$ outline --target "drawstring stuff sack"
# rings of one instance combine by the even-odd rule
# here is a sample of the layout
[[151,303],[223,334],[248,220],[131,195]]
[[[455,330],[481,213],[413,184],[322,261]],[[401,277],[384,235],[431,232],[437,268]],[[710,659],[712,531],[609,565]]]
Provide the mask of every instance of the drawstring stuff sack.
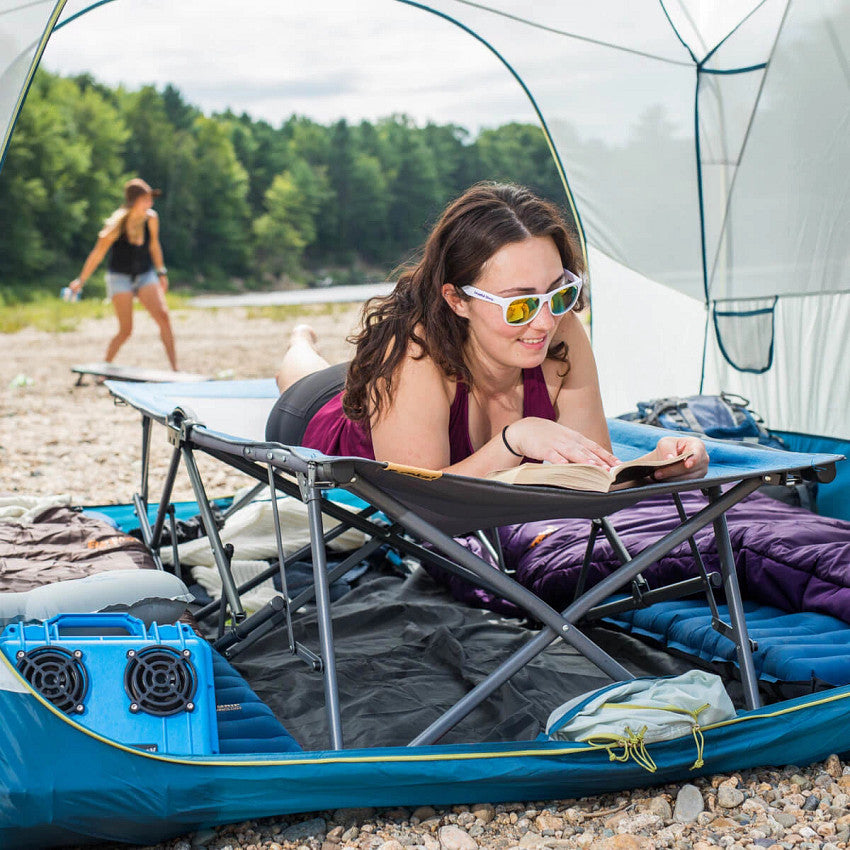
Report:
[[655,772],[656,766],[646,747],[650,744],[690,736],[695,742],[696,757],[691,769],[704,767],[704,742],[702,727],[734,718],[737,714],[719,676],[704,671],[693,670],[679,676],[658,678],[641,678],[613,684],[570,700],[553,711],[546,724],[546,734],[550,739],[585,743],[607,751],[611,761],[625,762],[631,759],[648,771]]

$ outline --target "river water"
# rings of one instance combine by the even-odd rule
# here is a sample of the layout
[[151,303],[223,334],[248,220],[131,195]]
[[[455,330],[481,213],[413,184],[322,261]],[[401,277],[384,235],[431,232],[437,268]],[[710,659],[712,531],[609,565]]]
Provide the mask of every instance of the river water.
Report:
[[395,285],[390,282],[383,283],[328,287],[266,292],[254,292],[235,295],[207,295],[194,297],[189,302],[192,307],[220,308],[229,307],[256,307],[315,304],[361,302],[375,296],[388,294]]

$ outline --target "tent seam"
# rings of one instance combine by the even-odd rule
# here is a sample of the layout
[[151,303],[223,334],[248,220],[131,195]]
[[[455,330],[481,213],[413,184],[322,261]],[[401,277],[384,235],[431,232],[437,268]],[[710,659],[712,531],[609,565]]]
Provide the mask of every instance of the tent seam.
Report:
[[729,214],[730,206],[736,185],[741,164],[743,160],[753,123],[764,88],[766,81],[770,63],[772,60],[790,8],[791,0],[787,0],[786,7],[776,33],[773,45],[765,63],[765,72],[762,78],[740,149],[738,156],[738,161],[728,194],[723,218],[720,224],[720,231],[721,236],[712,262],[711,278],[713,278],[721,248]]
[[[534,28],[569,38],[639,56],[670,64],[688,67],[689,63],[683,62],[643,51],[631,49],[621,45],[592,38],[552,27],[500,10],[493,8],[481,3],[477,3],[472,0],[454,0],[454,2],[484,11],[516,22]],[[430,9],[438,14],[442,14]]]
[[518,83],[526,95],[537,116],[553,158],[578,230],[584,264],[590,278],[586,238],[582,221],[571,190],[562,161],[553,140],[546,121],[534,97],[522,78],[513,67],[489,41],[462,22],[443,12],[429,7],[415,0],[396,0],[396,1],[435,15],[455,25],[480,42],[501,62]]

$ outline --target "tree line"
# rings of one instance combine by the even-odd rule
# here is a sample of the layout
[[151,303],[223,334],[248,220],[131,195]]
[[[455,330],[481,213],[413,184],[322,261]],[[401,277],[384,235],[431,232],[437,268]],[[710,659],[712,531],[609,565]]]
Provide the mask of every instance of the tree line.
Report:
[[105,218],[120,204],[122,183],[128,176],[139,176],[165,192],[156,205],[162,221],[162,238],[168,265],[197,289],[237,277],[259,285],[307,279],[321,269],[372,269],[384,275],[419,246],[444,204],[478,179],[510,180],[524,184],[563,207],[565,196],[542,131],[535,125],[512,123],[472,135],[460,125],[428,123],[422,126],[403,114],[355,124],[342,120],[326,125],[295,114],[279,126],[230,111],[209,116],[185,101],[178,88],[145,86],[136,90],[107,87],[88,75],[65,77],[41,70],[37,73],[17,125],[0,177],[0,287],[43,282],[50,277],[75,276]]

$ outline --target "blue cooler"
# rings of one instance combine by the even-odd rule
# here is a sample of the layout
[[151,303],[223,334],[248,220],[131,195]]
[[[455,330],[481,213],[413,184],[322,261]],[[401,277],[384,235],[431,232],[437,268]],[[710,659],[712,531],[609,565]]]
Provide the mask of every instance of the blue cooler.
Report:
[[74,614],[61,614],[42,623],[9,624],[0,636],[0,649],[32,687],[57,708],[88,729],[108,739],[150,752],[180,755],[205,755],[219,752],[211,648],[184,623],[146,628],[142,621],[125,613]]

